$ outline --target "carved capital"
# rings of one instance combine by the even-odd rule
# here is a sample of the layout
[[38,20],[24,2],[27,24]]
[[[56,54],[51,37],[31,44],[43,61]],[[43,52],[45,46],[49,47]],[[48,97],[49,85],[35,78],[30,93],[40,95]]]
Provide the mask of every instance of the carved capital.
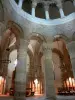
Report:
[[52,59],[52,45],[46,44],[44,45],[43,46],[43,52],[46,59]]
[[36,1],[32,1],[32,8],[36,8],[37,4],[37,2]]
[[58,8],[63,8],[62,4],[62,0],[57,0],[56,4]]
[[49,9],[49,4],[44,4],[44,7],[47,12]]

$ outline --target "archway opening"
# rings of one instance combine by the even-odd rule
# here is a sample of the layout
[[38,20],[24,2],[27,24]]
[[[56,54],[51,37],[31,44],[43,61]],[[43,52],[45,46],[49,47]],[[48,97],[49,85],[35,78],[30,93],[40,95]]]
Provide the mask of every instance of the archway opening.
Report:
[[56,93],[59,95],[62,94],[63,96],[63,91],[65,95],[69,95],[70,93],[70,91],[74,91],[74,86],[75,82],[74,84],[74,78],[72,68],[70,57],[69,53],[67,49],[65,40],[60,36],[56,36],[53,43],[53,51],[52,49],[53,55],[52,53],[53,57],[53,61],[54,69],[55,77],[55,81],[56,87],[55,85],[56,89]]
[[33,93],[34,91],[34,95],[40,95],[44,94],[44,77],[42,69],[41,58],[42,60],[42,55],[43,55],[41,51],[41,46],[40,48],[42,41],[39,37],[40,36],[33,36],[30,38],[30,42],[28,46],[28,50],[27,54],[28,52],[28,57],[29,61],[27,65],[30,67],[27,67],[28,71],[27,72],[27,82],[25,83],[27,83],[26,87],[31,89],[32,91]]
[[[6,29],[6,30],[3,35],[1,42],[1,47],[0,45],[1,51],[1,56],[0,57],[1,57],[0,61],[1,65],[2,68],[0,69],[1,73],[0,73],[3,78],[4,78],[4,82],[2,90],[2,92],[3,90],[2,95],[4,94],[6,95],[10,94],[10,89],[12,86],[12,76],[13,72],[15,69],[17,62],[16,63],[17,59],[16,61],[17,57],[17,52],[19,41],[19,34],[20,32],[18,28],[18,24],[17,26],[16,23],[15,23],[11,21],[9,21],[8,25],[9,23],[8,27],[10,28]],[[13,27],[12,24],[12,22],[13,23]],[[12,27],[12,31],[11,29]]]
[[[6,47],[6,51],[4,51],[4,53],[6,56],[6,58],[3,58],[7,60],[7,64],[5,61],[5,63],[7,67],[6,70],[7,68],[6,72],[7,70],[6,74],[5,79],[6,77],[6,81],[4,94],[9,94],[10,96],[10,89],[15,87],[13,87],[14,82],[12,81],[14,81],[13,78],[13,73],[17,64],[17,49],[15,49],[16,39],[16,38],[14,34],[12,34],[12,35],[8,37],[8,43]],[[5,69],[3,69],[4,71],[5,74]],[[4,64],[3,65],[4,67]]]

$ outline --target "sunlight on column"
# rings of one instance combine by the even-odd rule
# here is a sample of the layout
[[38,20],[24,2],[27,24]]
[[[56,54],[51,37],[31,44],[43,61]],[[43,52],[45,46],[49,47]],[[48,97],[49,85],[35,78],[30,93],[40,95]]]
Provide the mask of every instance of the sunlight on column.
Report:
[[0,93],[1,95],[3,91],[4,79],[1,75],[0,77]]
[[16,67],[18,62],[17,59],[14,61],[14,67]]
[[38,94],[38,79],[36,79],[34,80],[35,86],[35,95]]

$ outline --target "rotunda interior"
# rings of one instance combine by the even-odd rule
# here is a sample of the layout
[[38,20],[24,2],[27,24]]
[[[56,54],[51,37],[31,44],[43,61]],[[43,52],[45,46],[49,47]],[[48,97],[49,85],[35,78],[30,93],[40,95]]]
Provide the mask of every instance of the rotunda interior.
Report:
[[[0,0],[0,99],[2,100],[2,97],[8,97],[13,99],[11,100],[63,100],[69,100],[65,98],[69,98],[71,100],[75,99],[75,60],[75,9],[75,0]],[[40,99],[43,98],[45,99]]]

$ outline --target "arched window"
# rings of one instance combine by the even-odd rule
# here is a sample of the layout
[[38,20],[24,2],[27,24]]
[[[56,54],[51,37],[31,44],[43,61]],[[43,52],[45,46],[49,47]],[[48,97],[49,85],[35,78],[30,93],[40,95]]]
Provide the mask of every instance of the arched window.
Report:
[[60,18],[59,10],[58,9],[55,4],[51,4],[49,7],[49,14],[51,19],[55,19]]
[[36,17],[43,18],[45,19],[45,13],[43,4],[39,3],[38,2],[36,9],[35,13],[36,11]]
[[75,8],[73,4],[70,0],[67,1],[63,4],[63,8],[65,15],[68,15],[74,12],[75,10]]
[[31,14],[31,3],[32,5],[31,0],[24,0],[23,2],[22,9],[28,13]]

